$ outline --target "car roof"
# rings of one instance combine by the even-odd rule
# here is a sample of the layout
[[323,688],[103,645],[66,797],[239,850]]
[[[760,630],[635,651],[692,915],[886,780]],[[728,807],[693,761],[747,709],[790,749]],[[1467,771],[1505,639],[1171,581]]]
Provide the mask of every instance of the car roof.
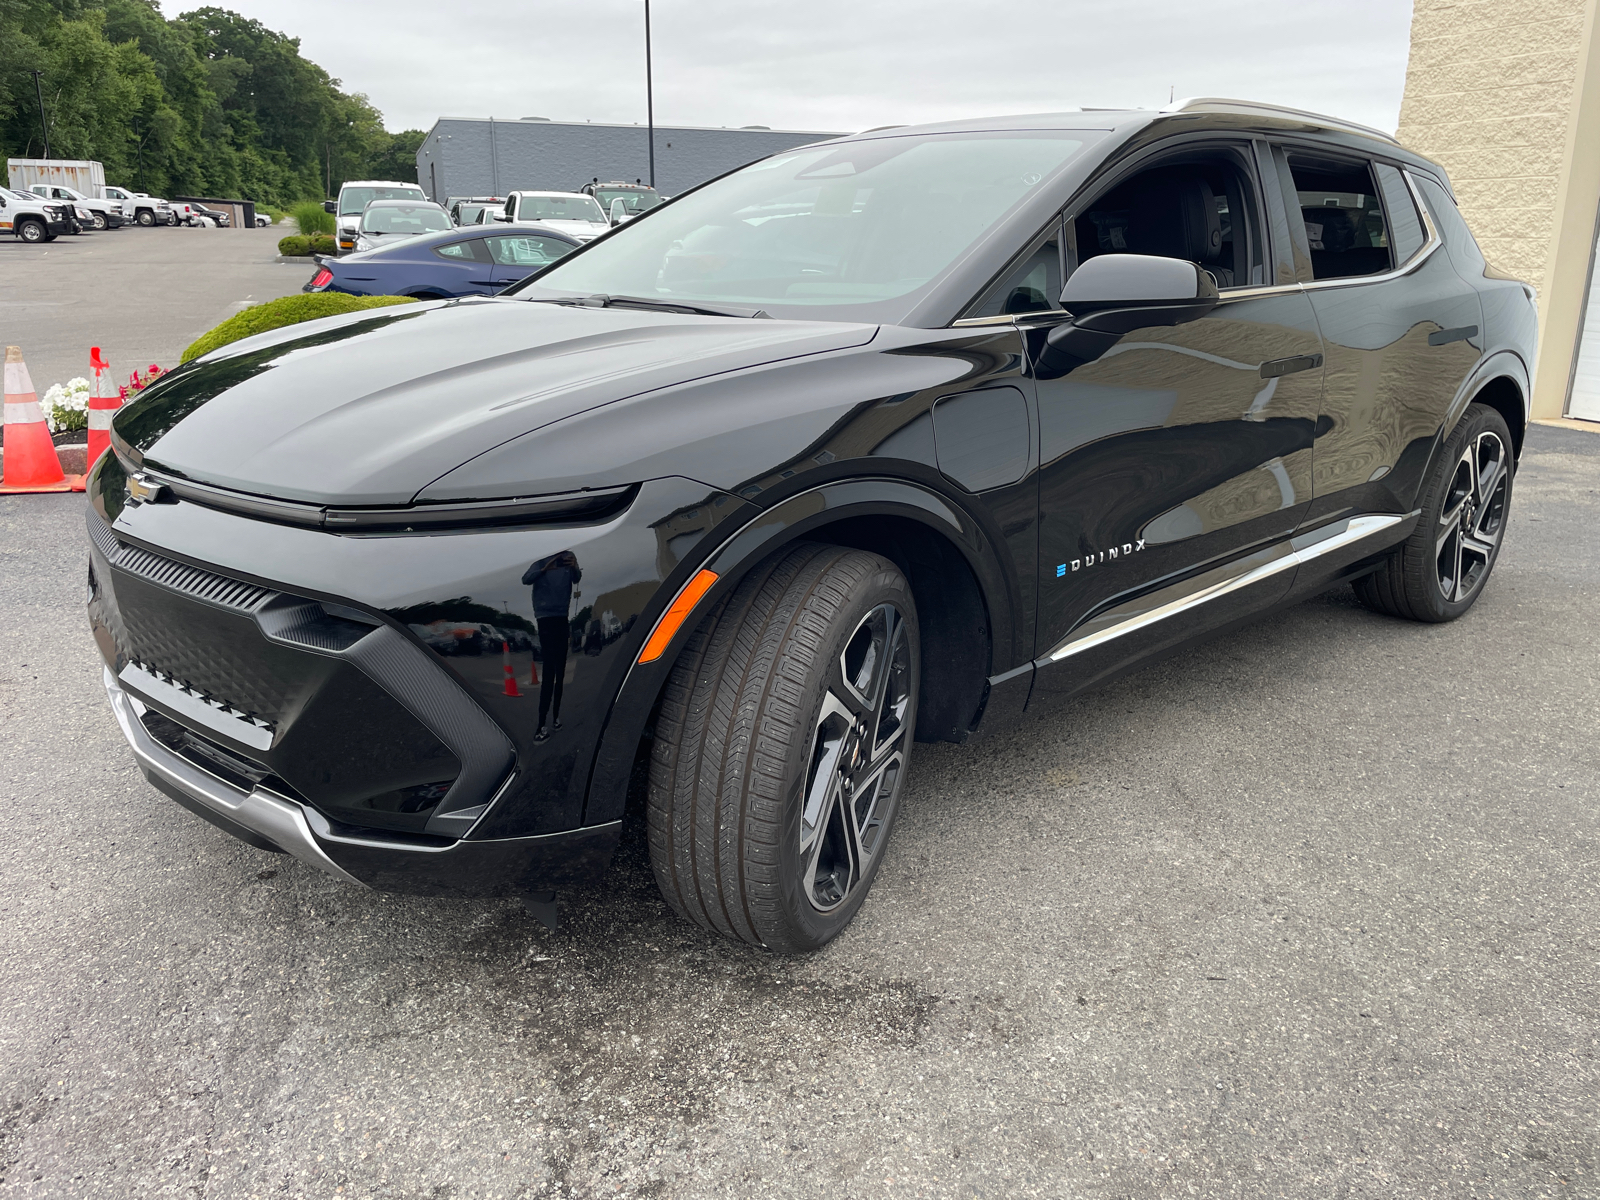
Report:
[[420,189],[420,184],[415,182],[405,182],[389,180],[353,180],[342,183],[341,188],[380,186],[387,187],[407,187]]
[[588,199],[593,199],[585,193],[568,191],[534,190],[519,190],[512,194],[523,196],[552,197],[574,197]]
[[391,198],[370,201],[366,207],[370,209],[374,208],[395,207],[415,208],[420,207],[431,207],[443,211],[443,207],[432,201],[407,198]]

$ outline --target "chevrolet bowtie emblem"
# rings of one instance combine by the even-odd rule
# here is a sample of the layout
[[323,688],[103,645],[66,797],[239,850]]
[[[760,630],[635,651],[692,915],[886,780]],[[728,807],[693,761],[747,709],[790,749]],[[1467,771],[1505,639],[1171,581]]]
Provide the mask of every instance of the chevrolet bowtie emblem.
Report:
[[164,484],[156,482],[141,474],[128,476],[127,487],[130,497],[137,502],[146,503],[155,503],[161,501],[169,491]]

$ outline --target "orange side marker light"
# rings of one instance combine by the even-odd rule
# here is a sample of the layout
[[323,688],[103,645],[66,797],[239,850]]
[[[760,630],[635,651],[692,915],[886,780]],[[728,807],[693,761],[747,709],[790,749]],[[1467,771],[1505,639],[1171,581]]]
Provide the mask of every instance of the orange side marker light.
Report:
[[701,569],[683,588],[668,609],[658,621],[638,659],[640,664],[652,662],[661,657],[668,645],[697,603],[719,578],[716,573],[707,569]]

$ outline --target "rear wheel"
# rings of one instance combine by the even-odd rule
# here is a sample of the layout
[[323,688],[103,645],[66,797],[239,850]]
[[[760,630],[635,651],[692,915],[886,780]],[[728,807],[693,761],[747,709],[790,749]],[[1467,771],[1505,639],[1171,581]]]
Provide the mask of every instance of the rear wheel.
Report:
[[650,771],[649,824],[651,860],[662,895],[679,914],[728,936],[785,953],[816,949],[835,937],[859,910],[882,862],[906,778],[920,677],[918,623],[909,585],[897,567],[872,553],[829,546],[801,545],[776,555],[754,570],[695,632],[671,674],[657,724]]
[[1508,514],[1514,473],[1511,436],[1502,415],[1485,405],[1473,404],[1448,438],[1423,492],[1418,528],[1385,561],[1378,571],[1354,582],[1355,594],[1368,607],[1392,616],[1433,623],[1453,620],[1466,612],[1480,596],[1499,554]]

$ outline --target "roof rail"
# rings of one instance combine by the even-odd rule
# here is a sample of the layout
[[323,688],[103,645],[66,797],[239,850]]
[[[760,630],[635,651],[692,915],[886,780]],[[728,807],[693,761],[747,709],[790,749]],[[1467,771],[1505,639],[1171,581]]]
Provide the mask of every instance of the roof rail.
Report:
[[1398,145],[1398,140],[1393,135],[1373,127],[1304,110],[1259,102],[1217,97],[1193,97],[1180,100],[1159,110],[1163,114],[1186,112],[1203,112],[1274,116],[1298,120],[1327,129],[1358,133]]

